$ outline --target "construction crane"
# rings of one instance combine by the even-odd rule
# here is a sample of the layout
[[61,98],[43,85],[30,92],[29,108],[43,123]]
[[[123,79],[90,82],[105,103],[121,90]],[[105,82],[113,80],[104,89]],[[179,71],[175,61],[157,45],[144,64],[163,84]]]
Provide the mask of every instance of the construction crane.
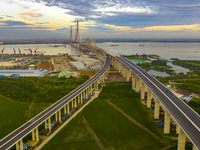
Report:
[[13,49],[14,53],[14,55],[16,55],[16,51],[14,47]]
[[37,50],[37,47],[34,51],[35,55],[38,55],[36,54]]
[[21,55],[21,51],[18,47],[19,55]]

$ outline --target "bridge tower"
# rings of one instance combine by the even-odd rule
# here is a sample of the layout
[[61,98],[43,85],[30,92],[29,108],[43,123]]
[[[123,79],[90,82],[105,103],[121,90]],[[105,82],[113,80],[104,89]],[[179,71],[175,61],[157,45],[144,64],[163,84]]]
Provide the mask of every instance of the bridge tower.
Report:
[[70,44],[72,44],[73,38],[73,26],[70,26],[71,31],[70,34]]
[[78,48],[78,44],[80,44],[80,39],[79,26],[79,21],[77,19],[76,24],[77,22],[76,31],[76,48]]

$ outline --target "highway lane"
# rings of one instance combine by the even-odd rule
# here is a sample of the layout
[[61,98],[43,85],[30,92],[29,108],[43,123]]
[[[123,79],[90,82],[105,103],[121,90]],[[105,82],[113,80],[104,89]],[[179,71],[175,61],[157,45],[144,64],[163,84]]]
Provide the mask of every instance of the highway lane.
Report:
[[141,68],[128,60],[122,57],[115,57],[118,59],[128,66],[148,87],[161,102],[163,105],[169,112],[177,122],[179,125],[188,136],[191,140],[196,146],[196,147],[200,148],[200,130],[199,132],[200,126],[200,118],[198,114],[196,113],[189,107],[172,93],[167,91],[166,87],[156,79],[150,75],[145,71]]
[[190,112],[189,113],[189,115],[188,113],[190,119],[193,120],[194,123],[198,125],[199,128],[200,126],[200,116],[192,109],[176,96],[171,92],[169,92],[165,86],[155,78],[149,74],[144,70],[130,61],[124,58],[122,58],[126,61],[129,61],[133,66],[141,71],[144,75],[150,79],[151,79],[152,83],[153,81],[155,85],[156,83],[156,87],[157,85],[171,100],[173,100],[174,103],[182,108],[185,108],[182,111],[186,113]]
[[106,57],[106,62],[103,67],[97,74],[73,91],[64,97],[41,113],[23,125],[13,132],[8,136],[1,141],[0,149],[5,150],[3,149],[7,149],[10,147],[33,130],[34,129],[40,124],[41,124],[47,119],[54,114],[71,100],[74,98],[88,87],[98,79],[107,69],[110,65],[110,57]]

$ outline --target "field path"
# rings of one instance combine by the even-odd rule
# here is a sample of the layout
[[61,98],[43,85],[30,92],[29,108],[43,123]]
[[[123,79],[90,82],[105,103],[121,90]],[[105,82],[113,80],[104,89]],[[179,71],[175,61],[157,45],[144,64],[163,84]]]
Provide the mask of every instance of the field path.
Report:
[[149,134],[154,138],[161,143],[166,146],[168,146],[167,143],[160,138],[156,135],[150,131],[145,127],[132,118],[127,114],[115,105],[109,101],[107,99],[106,102],[112,106],[127,118],[136,125]]
[[81,119],[85,126],[86,126],[87,130],[88,130],[95,140],[97,144],[101,149],[101,150],[105,150],[104,149],[103,145],[98,138],[93,130],[84,117],[85,116],[81,116]]

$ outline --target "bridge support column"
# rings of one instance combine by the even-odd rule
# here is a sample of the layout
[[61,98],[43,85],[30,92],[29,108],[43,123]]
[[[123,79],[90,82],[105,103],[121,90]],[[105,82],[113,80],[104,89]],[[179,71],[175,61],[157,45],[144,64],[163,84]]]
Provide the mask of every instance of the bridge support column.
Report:
[[186,134],[185,136],[185,134],[182,130],[181,128],[180,130],[178,140],[178,149],[176,150],[185,150]]
[[59,122],[61,122],[61,109],[57,112],[59,112]]
[[39,136],[38,127],[36,127],[36,141],[39,141]]
[[127,81],[130,81],[131,74],[131,70],[127,67]]
[[88,88],[86,88],[86,99],[88,99]]
[[19,142],[17,142],[16,145],[16,150],[19,150]]
[[64,114],[66,114],[66,104],[64,107]]
[[125,76],[124,71],[125,73],[124,69],[124,66],[122,62],[122,68],[121,73],[124,78]]
[[141,99],[145,99],[145,96],[146,86],[142,81],[141,90]]
[[67,103],[67,112],[69,115],[69,103]]
[[72,110],[74,108],[73,99],[71,100],[72,104]]
[[176,124],[176,134],[179,134],[180,130],[180,128],[178,124]]
[[120,73],[122,69],[121,67],[122,63],[120,61],[119,63],[119,67],[118,65],[119,71]]
[[45,129],[47,129],[47,120],[45,120]]
[[116,61],[116,69],[119,70],[119,62],[117,58]]
[[23,150],[23,142],[21,138],[20,143],[20,150]]
[[141,81],[137,76],[136,78],[136,92],[139,92],[141,88]]
[[165,111],[165,115],[164,128],[164,134],[169,134],[170,132],[170,115],[166,109]]
[[76,102],[77,104],[76,100],[76,96],[74,99],[74,104],[76,109],[76,104],[77,106]]
[[83,98],[85,99],[86,98],[85,94],[86,90],[84,90],[83,93]]
[[58,116],[56,111],[55,116],[55,120],[57,123],[58,120]]
[[147,95],[148,93],[147,98],[147,108],[150,108],[151,107],[152,93],[148,88]]
[[158,98],[155,98],[155,104],[154,117],[155,119],[159,119],[160,106],[160,102],[156,99]]
[[[124,78],[128,78],[127,77],[127,67],[124,65],[123,65],[124,67],[123,71],[124,69]],[[126,79],[126,80],[127,80],[128,79]]]
[[33,128],[32,133],[32,139],[34,142],[35,138],[35,132]]
[[102,76],[102,81],[104,84],[104,73]]
[[113,65],[116,70],[117,65],[116,64],[116,60],[113,56],[114,61],[114,65]]
[[82,93],[81,91],[80,98],[80,102],[82,105]]
[[51,130],[51,117],[49,117],[48,120],[48,126],[50,132]]
[[92,84],[91,87],[91,96],[93,92]]
[[135,74],[132,73],[132,89],[135,90],[136,86],[136,78]]
[[78,96],[78,104],[80,104],[80,93]]
[[98,90],[98,82],[97,80],[94,84],[95,91],[96,90]]

